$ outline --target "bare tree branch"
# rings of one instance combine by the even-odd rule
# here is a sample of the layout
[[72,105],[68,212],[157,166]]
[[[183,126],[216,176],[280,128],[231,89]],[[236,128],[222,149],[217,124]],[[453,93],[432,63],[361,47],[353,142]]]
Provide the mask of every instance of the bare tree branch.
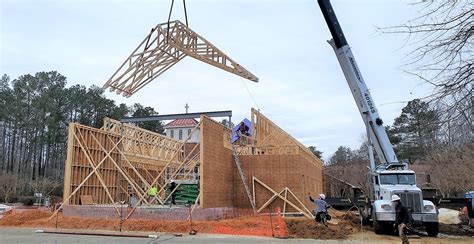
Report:
[[452,130],[454,125],[458,127],[456,131],[466,130],[463,135],[457,132],[450,135],[450,140],[454,134],[461,137],[454,140],[462,143],[470,140],[473,135],[472,117],[473,111],[474,51],[474,0],[433,1],[418,0],[409,4],[420,9],[418,16],[408,21],[404,24],[388,27],[378,28],[382,33],[403,35],[407,38],[403,46],[410,49],[407,55],[407,61],[403,66],[406,73],[413,75],[423,82],[433,86],[433,92],[423,99],[440,109],[440,120],[442,124],[451,123],[443,126]]

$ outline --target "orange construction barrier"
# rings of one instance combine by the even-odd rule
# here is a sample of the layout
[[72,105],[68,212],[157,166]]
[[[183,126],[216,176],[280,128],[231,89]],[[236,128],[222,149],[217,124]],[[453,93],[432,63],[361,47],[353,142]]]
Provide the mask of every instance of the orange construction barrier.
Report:
[[278,207],[277,210],[278,219],[279,231],[279,238],[288,238],[288,231],[286,229],[286,225],[283,221],[280,207]]

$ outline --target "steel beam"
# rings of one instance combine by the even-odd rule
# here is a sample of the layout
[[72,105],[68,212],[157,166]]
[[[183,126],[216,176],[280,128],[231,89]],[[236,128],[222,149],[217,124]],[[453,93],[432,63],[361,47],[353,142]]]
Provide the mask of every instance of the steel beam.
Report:
[[231,109],[226,111],[222,111],[202,112],[188,113],[180,114],[176,114],[158,115],[142,117],[125,117],[120,120],[121,122],[126,123],[146,122],[151,121],[157,121],[168,120],[181,119],[200,118],[201,115],[204,115],[208,117],[229,117],[229,121],[232,117],[232,113]]

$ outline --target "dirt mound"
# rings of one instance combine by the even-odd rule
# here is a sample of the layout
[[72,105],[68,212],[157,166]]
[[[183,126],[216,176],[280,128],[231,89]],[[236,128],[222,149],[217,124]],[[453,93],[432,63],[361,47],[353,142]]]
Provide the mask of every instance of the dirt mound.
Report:
[[347,212],[346,214],[342,216],[342,219],[347,222],[351,223],[356,226],[361,224],[359,216],[358,217],[355,213],[351,212]]
[[340,211],[333,208],[329,208],[331,209],[328,209],[328,213],[329,213],[331,217],[335,218],[339,218],[345,215],[345,211]]
[[334,239],[344,239],[348,236],[355,233],[359,232],[359,228],[354,224],[350,221],[344,220],[339,221],[337,225],[329,224],[328,223],[328,227],[317,223],[313,220],[303,219],[286,219],[287,226],[290,238],[300,238],[321,239],[325,240]]
[[1,219],[0,220],[0,226],[22,226],[31,222],[41,220],[47,220],[45,219],[51,216],[51,212],[39,210],[27,210],[25,211],[13,214],[11,212],[7,214]]

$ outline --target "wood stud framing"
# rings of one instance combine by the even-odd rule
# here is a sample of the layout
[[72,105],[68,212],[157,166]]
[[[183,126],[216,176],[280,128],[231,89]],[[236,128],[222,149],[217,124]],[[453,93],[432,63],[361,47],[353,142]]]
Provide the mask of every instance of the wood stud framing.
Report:
[[[136,195],[139,201],[133,210],[141,203],[150,204],[156,201],[159,204],[163,204],[168,198],[164,192],[169,183],[164,174],[167,168],[171,169],[171,176],[176,175],[179,171],[184,170],[186,178],[200,161],[199,144],[196,144],[189,154],[185,155],[183,149],[189,137],[184,141],[179,141],[127,124],[123,124],[117,121],[106,118],[102,129],[97,129],[74,123],[69,124],[68,147],[65,174],[63,203],[58,210],[64,205],[70,204],[75,205],[80,204],[80,198],[84,195],[91,195],[94,204],[112,204],[119,216],[120,213],[116,205],[120,201],[124,200],[128,202],[130,194]],[[147,192],[152,186],[156,186],[159,190],[154,199],[148,199]],[[199,129],[199,123],[193,130]],[[134,212],[128,214],[127,219]]]
[[[258,213],[265,209],[265,208],[278,198],[282,200],[283,200],[284,204],[283,211],[283,217],[286,213],[286,204],[290,205],[292,207],[308,218],[314,218],[313,214],[307,208],[296,196],[288,187],[286,187],[282,190],[279,192],[277,192],[273,189],[257,178],[253,177],[252,181],[252,185],[254,198],[255,200],[255,195],[256,183],[260,185],[273,194],[257,211]],[[290,201],[288,197],[288,193],[295,199],[297,203],[296,204]],[[282,196],[282,194],[283,193],[286,195]]]
[[205,39],[177,20],[169,23],[169,31],[168,28],[168,23],[157,24],[140,44],[124,62],[105,84],[103,88],[109,88],[119,94],[121,93],[128,98],[188,55],[191,57],[242,77],[253,81],[258,82],[258,78],[226,55]]
[[[202,115],[201,120],[184,141],[179,141],[127,124],[106,118],[101,130],[74,123],[69,124],[67,159],[65,165],[64,192],[64,204],[78,205],[82,196],[92,196],[93,204],[112,204],[118,214],[118,202],[123,200],[128,202],[130,193],[135,195],[138,201],[127,214],[125,219],[129,218],[141,204],[164,204],[170,195],[165,193],[169,181],[179,176],[186,179],[198,165],[200,169],[199,207],[229,207],[234,205],[244,207],[239,199],[241,194],[236,171],[232,156],[231,130],[219,123]],[[318,190],[319,178],[318,172],[322,171],[321,161],[300,143],[256,110],[252,108],[252,138],[246,138],[246,145],[234,146],[241,157],[242,164],[248,179],[247,183],[252,185],[253,200],[259,199],[258,212],[274,204],[275,200],[282,200],[284,215],[289,208],[302,213],[309,218],[313,214],[307,209],[308,203],[306,198],[306,205],[297,198],[308,192],[305,179],[312,190]],[[201,138],[198,143],[186,144],[192,134],[199,129]],[[158,192],[154,198],[148,198],[147,191],[156,185]],[[304,178],[293,177],[295,173]],[[270,197],[263,203],[262,198]],[[278,192],[272,188],[283,189]]]
[[298,154],[302,156],[307,160],[311,162],[315,165],[320,168],[322,167],[322,161],[317,157],[306,147],[266,117],[258,110],[251,108],[251,117],[252,133],[250,141],[253,144],[240,146],[241,147],[237,149],[240,155],[293,155]]

